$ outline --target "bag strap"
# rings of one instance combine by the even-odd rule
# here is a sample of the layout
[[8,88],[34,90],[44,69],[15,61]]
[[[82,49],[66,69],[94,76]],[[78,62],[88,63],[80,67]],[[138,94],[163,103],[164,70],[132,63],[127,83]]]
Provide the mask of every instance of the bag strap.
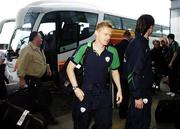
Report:
[[87,56],[87,54],[92,46],[91,47],[92,43],[93,42],[88,42],[86,48],[86,49],[83,55],[82,61],[82,65],[86,62]]

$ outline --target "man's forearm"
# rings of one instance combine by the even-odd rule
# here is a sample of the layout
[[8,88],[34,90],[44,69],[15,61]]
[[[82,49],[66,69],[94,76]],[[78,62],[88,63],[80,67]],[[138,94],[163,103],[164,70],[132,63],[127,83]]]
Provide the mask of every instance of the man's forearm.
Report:
[[173,55],[172,60],[171,58],[170,64],[174,64],[173,63],[175,60],[177,56],[177,52],[176,51]]
[[26,72],[25,72],[28,67],[29,63],[29,58],[31,58],[27,56],[29,55],[25,54],[27,55],[21,58],[20,57],[18,58],[17,71],[18,76],[23,77],[26,75]]
[[121,92],[121,86],[120,79],[120,75],[118,71],[119,70],[113,70],[112,73],[112,77],[115,83],[118,90],[119,91]]
[[70,61],[68,65],[66,70],[67,74],[72,86],[78,86],[78,85],[74,71],[75,65]]

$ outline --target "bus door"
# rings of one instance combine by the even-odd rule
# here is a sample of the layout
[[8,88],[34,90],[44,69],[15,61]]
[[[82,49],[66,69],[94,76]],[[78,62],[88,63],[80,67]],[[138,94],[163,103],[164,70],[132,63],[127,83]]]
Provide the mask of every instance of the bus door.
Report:
[[42,47],[44,50],[48,65],[49,63],[52,73],[52,75],[51,80],[55,81],[57,86],[59,83],[58,71],[62,68],[62,67],[67,58],[68,57],[63,57],[65,60],[59,60],[58,57],[65,56],[63,55],[67,56],[67,53],[76,48],[77,48],[79,39],[79,25],[68,21],[68,20],[61,17],[61,13],[55,12],[51,12],[44,15],[46,16],[43,17],[38,30],[39,31],[42,33],[43,37],[43,43]]

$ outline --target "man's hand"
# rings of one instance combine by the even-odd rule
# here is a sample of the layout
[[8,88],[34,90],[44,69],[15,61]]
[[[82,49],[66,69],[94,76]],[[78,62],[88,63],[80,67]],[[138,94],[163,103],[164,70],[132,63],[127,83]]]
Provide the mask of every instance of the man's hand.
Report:
[[47,75],[50,77],[52,74],[50,67],[48,67],[47,70]]
[[138,109],[143,109],[144,105],[143,99],[137,99],[139,100],[135,99],[135,107]]
[[171,68],[172,68],[172,63],[169,63],[168,67]]
[[24,87],[26,83],[24,78],[22,77],[20,77],[19,80],[19,84],[20,88],[23,88]]
[[120,91],[117,92],[116,100],[117,102],[115,103],[120,104],[122,101],[123,97],[122,96],[122,92]]
[[84,99],[84,93],[80,88],[76,88],[74,91],[75,94],[77,98],[81,101],[85,100]]

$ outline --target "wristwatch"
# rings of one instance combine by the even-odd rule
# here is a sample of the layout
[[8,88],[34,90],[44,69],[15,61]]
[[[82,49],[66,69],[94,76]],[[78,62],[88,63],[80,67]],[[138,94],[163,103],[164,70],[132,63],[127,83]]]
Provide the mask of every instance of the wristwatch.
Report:
[[74,92],[78,87],[79,86],[74,86],[72,88]]

